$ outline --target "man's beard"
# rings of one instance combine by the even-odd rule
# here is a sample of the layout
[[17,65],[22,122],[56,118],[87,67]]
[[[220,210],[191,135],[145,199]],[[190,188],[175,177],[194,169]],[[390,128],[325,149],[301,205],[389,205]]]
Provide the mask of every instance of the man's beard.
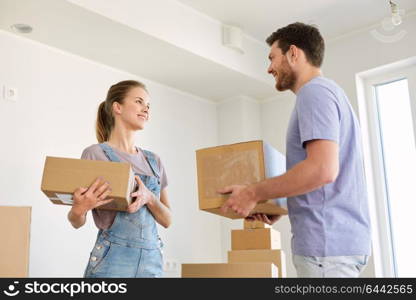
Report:
[[284,91],[292,88],[295,84],[297,79],[295,74],[294,73],[290,68],[287,62],[285,62],[282,66],[281,70],[278,72],[277,81],[275,86],[278,91]]

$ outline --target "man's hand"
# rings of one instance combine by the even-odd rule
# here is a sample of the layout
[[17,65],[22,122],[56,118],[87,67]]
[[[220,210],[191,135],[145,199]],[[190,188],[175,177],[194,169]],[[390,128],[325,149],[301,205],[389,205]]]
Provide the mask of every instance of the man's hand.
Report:
[[256,213],[245,218],[246,220],[251,221],[260,221],[265,223],[269,225],[272,225],[278,221],[281,217],[281,215],[268,215],[261,213]]
[[225,214],[229,209],[230,209],[239,215],[243,217],[247,217],[252,209],[256,206],[257,202],[254,191],[247,185],[231,185],[233,186],[228,186],[221,189],[216,192],[223,194],[231,194],[228,200],[224,204],[221,208],[221,212]]
[[151,201],[155,200],[156,198],[154,194],[150,191],[149,191],[145,185],[141,180],[139,176],[135,176],[135,179],[138,185],[138,187],[137,191],[132,193],[131,196],[136,198],[136,200],[129,205],[127,209],[127,212],[131,213],[135,213],[136,212],[142,207]]

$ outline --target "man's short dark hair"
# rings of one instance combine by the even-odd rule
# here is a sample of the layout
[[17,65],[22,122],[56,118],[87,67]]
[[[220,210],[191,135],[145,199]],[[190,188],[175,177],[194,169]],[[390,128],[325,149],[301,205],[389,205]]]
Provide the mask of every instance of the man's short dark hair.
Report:
[[270,47],[276,41],[278,41],[278,45],[284,54],[288,51],[291,45],[294,45],[303,50],[309,63],[316,67],[320,67],[323,61],[325,46],[323,38],[317,28],[313,26],[298,22],[296,22],[279,29],[271,34],[266,40],[266,41]]

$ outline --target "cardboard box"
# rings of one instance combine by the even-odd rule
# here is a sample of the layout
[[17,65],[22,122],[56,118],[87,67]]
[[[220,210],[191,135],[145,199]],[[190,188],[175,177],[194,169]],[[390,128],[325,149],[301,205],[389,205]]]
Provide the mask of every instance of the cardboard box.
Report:
[[250,221],[244,220],[244,229],[258,229],[267,228],[271,228],[271,225],[265,223],[260,221],[254,220],[256,221]]
[[41,189],[54,204],[73,205],[73,192],[79,187],[88,187],[100,176],[110,183],[112,192],[109,197],[115,200],[96,209],[100,209],[125,211],[132,200],[130,195],[136,186],[133,172],[129,163],[125,163],[104,161],[76,159],[53,157],[46,157]]
[[[220,209],[228,197],[228,195],[217,194],[217,190],[226,186],[236,184],[251,184],[272,177],[280,175],[285,172],[285,157],[267,143],[259,140],[202,149],[196,151],[198,183],[199,207],[202,210],[227,217],[233,219],[242,218],[232,211],[222,214]],[[286,198],[280,198],[278,199],[271,199],[256,206],[251,213],[263,213],[271,215],[282,215],[287,214]]]
[[231,246],[232,250],[243,250],[266,249],[281,249],[281,243],[280,232],[271,228],[266,228],[262,229],[255,229],[233,230],[231,232],[232,238],[231,242]]
[[0,255],[0,277],[9,277],[13,278],[20,277],[29,277],[29,261],[30,239],[31,207],[22,207],[0,206],[0,236],[1,240]]
[[277,266],[279,277],[282,278],[286,277],[286,260],[284,252],[281,250],[238,250],[234,251],[228,251],[228,263],[236,263],[259,262],[271,262]]
[[230,264],[220,263],[211,263],[209,264],[182,264],[182,277],[185,278],[272,278],[276,278],[278,275],[278,271],[276,266],[272,263],[234,263]]

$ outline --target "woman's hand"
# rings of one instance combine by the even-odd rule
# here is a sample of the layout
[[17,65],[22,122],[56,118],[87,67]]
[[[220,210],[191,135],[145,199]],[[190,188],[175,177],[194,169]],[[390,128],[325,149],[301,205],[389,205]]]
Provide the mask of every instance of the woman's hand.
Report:
[[143,182],[141,180],[139,176],[135,176],[135,179],[137,183],[138,187],[137,191],[132,193],[131,196],[136,198],[135,201],[130,204],[127,209],[127,212],[131,213],[135,213],[136,212],[143,206],[152,201],[156,200],[156,198],[154,194],[149,190],[147,188]]
[[92,185],[88,188],[79,188],[74,191],[73,200],[73,204],[68,214],[68,219],[71,223],[74,228],[79,228],[85,224],[86,220],[86,213],[90,210],[113,201],[113,199],[105,199],[111,194],[111,189],[108,182],[106,182],[101,178],[97,178]]
[[73,210],[79,213],[85,213],[90,210],[113,201],[113,199],[106,199],[111,193],[111,188],[109,183],[105,181],[102,177],[98,177],[91,186],[87,188],[81,187],[74,191],[73,200],[74,201],[73,206]]

